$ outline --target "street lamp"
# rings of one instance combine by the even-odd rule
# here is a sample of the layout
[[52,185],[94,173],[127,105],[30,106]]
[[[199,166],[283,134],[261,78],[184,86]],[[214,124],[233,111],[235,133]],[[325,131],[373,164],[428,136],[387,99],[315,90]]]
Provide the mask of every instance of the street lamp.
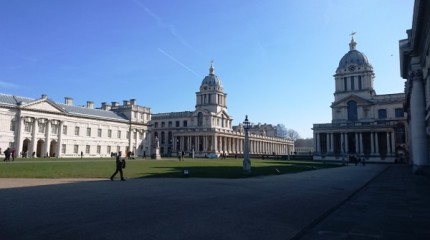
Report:
[[248,173],[247,174],[251,173],[251,165],[249,153],[249,138],[248,131],[250,127],[250,123],[248,119],[248,118],[247,114],[246,117],[243,123],[244,131],[245,131],[244,148],[244,152],[243,169],[244,173]]

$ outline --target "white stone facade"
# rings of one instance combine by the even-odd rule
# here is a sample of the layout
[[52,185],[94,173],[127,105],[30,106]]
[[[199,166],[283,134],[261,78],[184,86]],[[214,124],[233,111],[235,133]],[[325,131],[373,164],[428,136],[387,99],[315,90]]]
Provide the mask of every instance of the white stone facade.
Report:
[[410,145],[409,157],[413,166],[414,172],[430,174],[430,24],[430,2],[423,0],[415,0],[413,15],[412,29],[407,30],[407,39],[400,40],[399,44],[400,56],[400,66],[402,78],[406,79],[405,90],[406,97],[405,108],[408,114],[408,121],[410,136],[408,144]]
[[[220,79],[215,75],[213,65],[211,65],[209,75],[204,78],[200,87],[200,91],[196,92],[196,106],[194,111],[153,114],[151,124],[153,139],[156,137],[160,140],[160,152],[162,156],[175,156],[180,152],[201,157],[210,156],[218,156],[222,154],[231,155],[243,155],[244,131],[240,125],[233,128],[232,123],[232,118],[227,112],[227,94],[225,93]],[[293,141],[264,134],[254,134],[250,130],[250,154],[258,155],[266,154],[287,155],[295,150]]]
[[350,43],[350,51],[343,56],[334,76],[335,80],[335,99],[331,106],[332,110],[332,123],[318,124],[313,124],[315,150],[314,155],[314,160],[327,160],[348,161],[349,157],[363,158],[368,161],[379,162],[403,162],[407,160],[407,148],[406,140],[408,135],[406,121],[406,115],[403,108],[405,97],[404,93],[377,95],[373,87],[374,79],[373,68],[364,54],[356,50],[356,43],[353,37]]
[[[40,99],[36,99],[0,94],[0,147],[3,151],[9,147],[15,149],[17,156],[38,157],[80,157],[82,153],[84,157],[111,157],[111,153],[124,152],[132,152],[137,156],[149,156],[155,153],[155,139],[158,138],[160,154],[164,156],[175,156],[179,151],[199,157],[210,156],[218,156],[222,154],[243,154],[244,129],[239,125],[233,129],[231,116],[227,112],[227,96],[218,77],[214,73],[214,69],[211,64],[210,74],[204,79],[196,96],[196,107],[194,111],[152,114],[150,109],[136,104],[134,99],[124,101],[122,105],[116,102],[110,104],[102,103],[101,108],[95,109],[93,102],[88,101],[86,107],[74,106],[72,98],[66,97],[64,104],[54,102],[44,95]],[[290,152],[294,152],[294,145],[292,141],[265,134],[253,134],[250,130],[250,148],[251,154],[269,154],[286,155]],[[273,134],[271,130],[264,131]]]
[[[131,151],[137,155],[143,155],[144,151],[149,151],[148,121],[150,120],[150,109],[136,105],[135,100],[125,101],[122,107],[114,102],[113,106],[108,105],[110,109],[106,110],[107,104],[104,109],[94,109],[92,103],[88,102],[87,107],[73,106],[71,98],[66,98],[65,104],[55,103],[44,95],[39,99],[33,99],[1,94],[0,99],[1,120],[0,125],[0,145],[3,151],[8,147],[15,149],[17,157],[78,157],[82,155],[86,157],[110,157],[111,153]],[[118,113],[126,114],[126,118]]]

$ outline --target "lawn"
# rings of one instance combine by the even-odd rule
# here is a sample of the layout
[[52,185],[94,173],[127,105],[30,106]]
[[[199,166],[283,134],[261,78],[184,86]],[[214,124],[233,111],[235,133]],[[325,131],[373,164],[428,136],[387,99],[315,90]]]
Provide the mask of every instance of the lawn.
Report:
[[[237,178],[263,176],[281,174],[293,173],[324,168],[337,167],[341,165],[337,164],[332,164],[310,161],[263,160],[251,159],[252,169],[252,174],[244,174],[242,171],[242,159],[186,159],[180,162],[174,158],[159,160],[146,160],[140,159],[132,160],[128,160],[124,172],[125,178],[174,177],[183,177],[183,170],[189,170],[189,177],[208,178]],[[66,159],[46,158],[44,159],[18,159],[13,162],[0,162],[0,178],[108,178],[115,171],[115,159]]]

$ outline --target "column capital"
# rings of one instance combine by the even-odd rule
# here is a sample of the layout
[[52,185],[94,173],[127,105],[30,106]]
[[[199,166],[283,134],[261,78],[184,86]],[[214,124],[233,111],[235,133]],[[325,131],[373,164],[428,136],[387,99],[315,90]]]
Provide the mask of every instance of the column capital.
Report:
[[409,80],[414,81],[422,81],[423,79],[423,73],[421,68],[416,68],[412,69],[409,73]]

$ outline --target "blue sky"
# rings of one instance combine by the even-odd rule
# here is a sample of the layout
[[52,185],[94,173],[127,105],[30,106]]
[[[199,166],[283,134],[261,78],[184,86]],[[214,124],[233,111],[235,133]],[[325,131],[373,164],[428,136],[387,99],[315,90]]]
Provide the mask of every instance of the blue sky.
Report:
[[349,51],[350,32],[356,32],[357,49],[367,56],[375,71],[375,90],[379,94],[404,92],[404,80],[400,78],[398,42],[406,37],[406,30],[411,28],[413,0],[367,0],[357,1],[335,0],[303,0],[299,1],[279,0],[221,0],[217,1],[197,0],[25,0],[16,1],[0,1],[0,93],[39,98],[43,93],[56,102],[64,102],[64,97],[72,97],[75,105],[85,105],[87,101],[93,101],[96,107],[100,107],[100,103],[136,99],[139,105],[150,107],[153,113],[184,111],[193,111],[195,106],[195,95],[203,79],[208,74],[211,59],[227,93],[228,113],[233,117],[235,125],[243,121],[246,114],[253,123],[283,124],[289,129],[294,129],[304,138],[312,137],[312,123],[330,123],[334,88],[334,75],[340,59]]

